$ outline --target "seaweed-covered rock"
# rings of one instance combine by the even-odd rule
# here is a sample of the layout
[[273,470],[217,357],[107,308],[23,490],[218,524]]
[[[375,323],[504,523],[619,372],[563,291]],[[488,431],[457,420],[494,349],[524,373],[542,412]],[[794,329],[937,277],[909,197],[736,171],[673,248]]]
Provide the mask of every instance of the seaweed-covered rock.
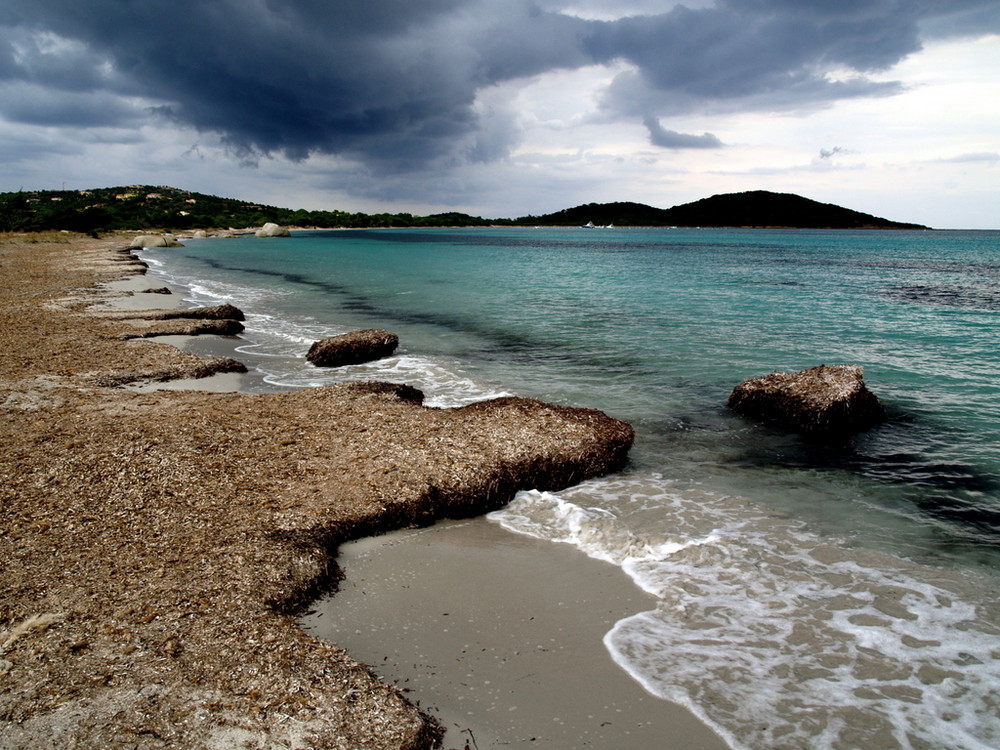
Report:
[[743,416],[812,436],[844,436],[868,429],[886,418],[885,411],[876,396],[867,389],[863,379],[863,367],[856,365],[819,366],[793,373],[775,372],[762,377],[748,379],[733,390],[728,402],[729,407]]
[[392,354],[398,345],[398,336],[385,330],[365,329],[321,340],[313,344],[306,355],[308,361],[319,367],[335,367],[363,363],[386,357]]

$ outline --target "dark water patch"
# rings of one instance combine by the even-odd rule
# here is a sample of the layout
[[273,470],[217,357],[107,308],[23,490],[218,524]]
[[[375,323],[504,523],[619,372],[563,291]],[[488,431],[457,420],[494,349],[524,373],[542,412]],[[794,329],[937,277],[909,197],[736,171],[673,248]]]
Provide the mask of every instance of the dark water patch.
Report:
[[[919,434],[927,426],[901,421],[884,425],[869,434],[833,443],[809,440],[761,427],[755,427],[742,436],[739,455],[733,461],[745,467],[765,467],[814,472],[844,472],[895,488],[892,510],[929,521],[946,531],[970,542],[994,545],[1000,540],[1000,477],[970,463],[936,459],[930,441],[919,439]],[[896,444],[911,445],[923,442],[927,450],[895,450]]]
[[919,285],[903,285],[887,288],[881,292],[884,296],[897,301],[986,310],[1000,310],[1000,285],[994,288],[954,285],[944,285],[936,286],[917,284]]
[[804,287],[809,285],[805,282],[792,280],[781,280],[755,279],[745,278],[733,282],[743,286],[764,286],[787,287]]
[[374,230],[339,230],[335,232],[317,232],[311,236],[340,241],[359,240],[391,244],[445,244],[475,247],[528,248],[595,250],[603,254],[631,254],[637,251],[705,251],[750,253],[787,250],[783,245],[772,243],[728,242],[715,239],[697,240],[690,237],[652,239],[647,236],[630,240],[630,233],[604,234],[597,240],[590,233],[567,238],[566,233],[572,229],[561,228],[551,230],[553,235],[518,236],[517,232],[498,234],[474,232],[465,233],[454,230],[444,233],[428,231]]
[[406,325],[422,325],[470,335],[484,342],[483,347],[467,353],[482,360],[509,362],[524,365],[572,366],[583,371],[611,376],[624,372],[635,373],[649,365],[637,357],[615,357],[612,361],[607,355],[601,356],[574,351],[572,343],[566,344],[553,337],[543,339],[521,335],[501,326],[492,326],[478,321],[422,312],[415,308],[398,308],[381,305],[371,298],[356,293],[345,286],[295,273],[231,264],[214,259],[197,258],[215,270],[279,279],[288,284],[318,291],[335,298],[338,306],[347,311],[363,314],[379,321],[395,322]]

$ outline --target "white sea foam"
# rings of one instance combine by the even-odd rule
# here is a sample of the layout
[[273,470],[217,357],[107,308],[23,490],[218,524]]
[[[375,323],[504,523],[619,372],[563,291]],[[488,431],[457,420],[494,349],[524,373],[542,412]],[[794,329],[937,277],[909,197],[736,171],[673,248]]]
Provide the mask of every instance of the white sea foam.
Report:
[[462,406],[487,399],[510,395],[510,392],[488,386],[464,375],[456,368],[432,358],[408,355],[399,355],[368,363],[334,368],[318,368],[299,360],[292,361],[282,372],[262,364],[261,369],[268,373],[265,379],[274,385],[294,387],[313,387],[343,382],[373,380],[405,383],[421,390],[425,395],[424,404],[431,407],[448,408]]
[[489,385],[464,374],[457,362],[409,354],[403,354],[365,364],[334,368],[317,368],[305,361],[305,355],[313,342],[348,332],[349,328],[320,322],[310,316],[288,317],[263,312],[269,299],[291,293],[276,287],[268,288],[211,279],[189,278],[173,272],[159,260],[145,255],[144,260],[163,269],[159,274],[166,282],[183,288],[185,299],[195,305],[211,305],[229,302],[238,304],[246,315],[245,330],[240,337],[244,341],[235,350],[247,356],[246,363],[260,372],[269,385],[285,388],[306,388],[360,380],[377,380],[405,383],[421,390],[425,395],[424,405],[442,408],[458,407],[492,398],[513,395],[511,391]]
[[[561,493],[525,492],[489,518],[516,532],[576,545],[589,555],[621,566],[642,588],[658,597],[657,608],[620,620],[604,640],[613,658],[652,693],[689,707],[737,748],[994,748],[1000,745],[1000,631],[995,604],[967,578],[822,538],[745,501],[677,487],[655,475],[595,481]],[[660,521],[650,522],[658,507]]]

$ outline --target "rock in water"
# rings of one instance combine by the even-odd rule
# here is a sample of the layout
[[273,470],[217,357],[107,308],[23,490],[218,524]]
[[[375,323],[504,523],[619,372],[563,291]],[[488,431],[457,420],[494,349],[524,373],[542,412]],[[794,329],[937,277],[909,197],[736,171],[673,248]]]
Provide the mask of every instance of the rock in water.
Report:
[[844,436],[868,429],[886,419],[886,413],[876,396],[866,388],[863,378],[863,367],[856,365],[819,366],[793,373],[774,372],[763,377],[748,379],[733,390],[728,402],[729,407],[741,415],[811,436],[826,437]]
[[262,228],[256,231],[255,236],[258,237],[290,237],[291,235],[288,229],[272,222],[269,222],[264,224]]
[[313,344],[306,356],[307,360],[319,367],[335,367],[354,364],[359,364],[390,356],[398,345],[398,337],[394,334],[384,330],[366,329],[324,339]]

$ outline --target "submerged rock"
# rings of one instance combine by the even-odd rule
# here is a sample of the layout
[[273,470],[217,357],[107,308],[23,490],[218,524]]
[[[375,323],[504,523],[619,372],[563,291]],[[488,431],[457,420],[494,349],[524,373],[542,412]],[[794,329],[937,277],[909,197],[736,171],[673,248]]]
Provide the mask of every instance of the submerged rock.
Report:
[[811,436],[844,436],[865,430],[883,421],[886,417],[885,411],[876,396],[867,389],[863,379],[863,367],[856,365],[819,366],[793,373],[775,372],[762,377],[748,379],[734,389],[728,401],[728,406],[740,415]]
[[399,344],[398,336],[385,330],[365,329],[321,340],[312,345],[306,356],[308,361],[319,367],[335,367],[368,362],[390,356]]
[[288,229],[272,222],[268,222],[263,225],[263,227],[255,232],[255,237],[290,237],[291,235]]

